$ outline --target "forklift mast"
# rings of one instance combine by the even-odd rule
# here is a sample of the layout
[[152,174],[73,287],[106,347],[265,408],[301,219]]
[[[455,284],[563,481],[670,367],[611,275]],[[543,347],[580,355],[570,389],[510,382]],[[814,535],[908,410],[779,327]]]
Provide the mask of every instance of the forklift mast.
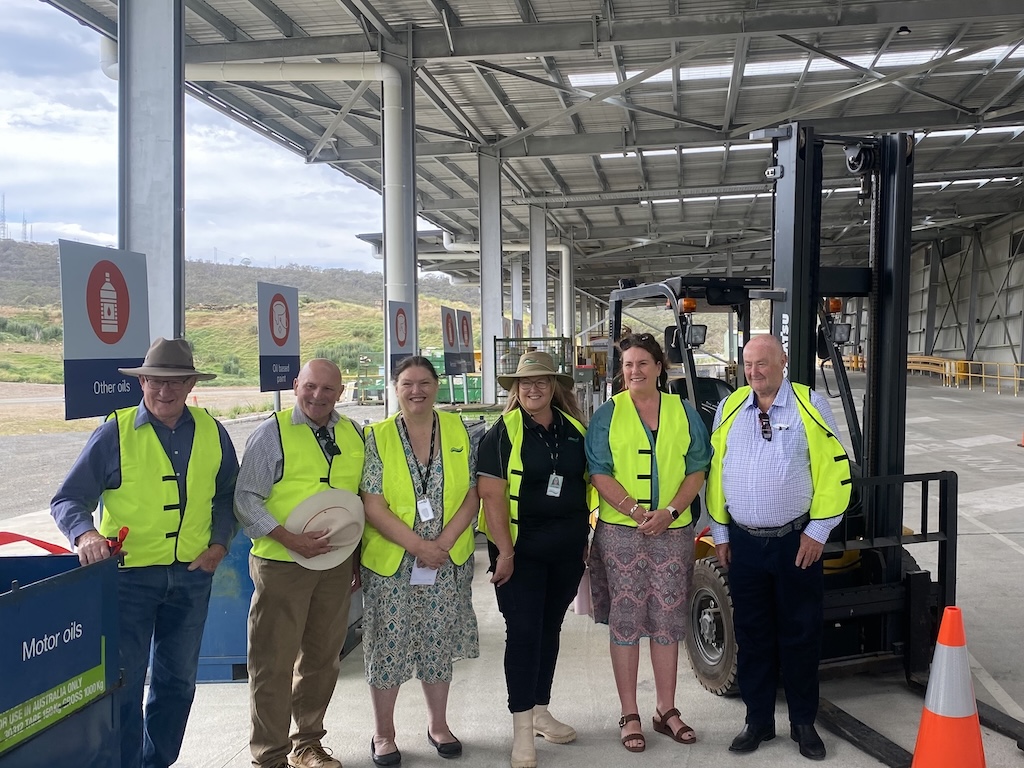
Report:
[[[789,379],[815,387],[816,328],[822,296],[869,298],[871,334],[867,354],[870,361],[864,419],[864,475],[874,477],[904,473],[906,386],[913,175],[913,135],[903,133],[874,137],[817,136],[811,127],[794,123],[756,133],[753,138],[772,138],[775,162],[765,175],[775,179],[772,284],[772,333],[779,338],[789,359]],[[820,255],[823,150],[826,144],[842,144],[848,171],[860,179],[862,205],[867,198],[869,228],[868,266],[859,267],[822,266]],[[856,414],[847,413],[847,422],[857,421]]]

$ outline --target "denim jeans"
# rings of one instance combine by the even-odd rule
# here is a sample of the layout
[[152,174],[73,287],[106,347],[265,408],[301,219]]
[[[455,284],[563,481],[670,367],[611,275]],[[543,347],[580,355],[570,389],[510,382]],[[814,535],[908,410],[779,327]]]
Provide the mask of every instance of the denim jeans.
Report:
[[[166,768],[177,759],[194,695],[199,653],[212,585],[212,575],[199,569],[189,572],[184,562],[172,565],[124,568],[119,571],[120,660],[124,671],[124,686],[120,692],[120,712],[122,768]],[[150,685],[143,716],[143,696],[147,668],[150,672]]]

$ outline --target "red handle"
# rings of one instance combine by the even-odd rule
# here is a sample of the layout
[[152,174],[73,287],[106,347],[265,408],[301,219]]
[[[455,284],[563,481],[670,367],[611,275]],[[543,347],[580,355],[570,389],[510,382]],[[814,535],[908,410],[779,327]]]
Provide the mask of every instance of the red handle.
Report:
[[118,533],[117,541],[108,540],[108,544],[111,556],[117,555],[121,551],[124,542],[129,532],[129,527],[121,527]]

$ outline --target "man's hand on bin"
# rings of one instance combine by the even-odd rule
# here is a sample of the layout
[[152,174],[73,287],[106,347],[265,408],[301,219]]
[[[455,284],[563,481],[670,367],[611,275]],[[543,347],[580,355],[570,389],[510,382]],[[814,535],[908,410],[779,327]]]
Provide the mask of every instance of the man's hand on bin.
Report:
[[111,557],[111,542],[94,529],[80,535],[75,542],[76,550],[82,565],[92,564]]

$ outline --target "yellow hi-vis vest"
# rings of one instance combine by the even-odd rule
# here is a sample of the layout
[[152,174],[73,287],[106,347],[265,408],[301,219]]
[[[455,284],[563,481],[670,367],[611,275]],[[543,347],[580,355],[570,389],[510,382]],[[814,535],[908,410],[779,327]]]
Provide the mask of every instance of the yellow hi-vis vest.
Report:
[[[523,475],[522,449],[524,432],[522,410],[518,408],[503,414],[500,418],[504,423],[511,442],[511,450],[507,472],[506,497],[508,501],[510,531],[513,545],[517,541],[519,529],[518,520],[519,498]],[[587,430],[580,422],[564,411],[554,408],[576,429],[581,436],[585,436]],[[483,505],[481,501],[477,529],[487,535],[488,540],[493,541],[487,528]]]
[[[809,514],[811,519],[827,519],[843,514],[849,504],[851,493],[851,473],[849,459],[837,436],[832,433],[821,414],[811,402],[809,386],[791,382],[792,387],[808,443],[813,494]],[[751,388],[747,386],[737,390],[727,398],[722,409],[722,419],[710,438],[714,452],[707,482],[705,497],[709,513],[716,522],[727,525],[731,518],[727,510],[723,484],[723,471],[727,445],[727,436],[741,408],[750,396]]]
[[[415,481],[409,468],[396,421],[398,414],[370,426],[383,467],[383,495],[390,510],[412,530],[417,516],[416,504],[417,496]],[[440,427],[440,446],[443,470],[443,525],[447,525],[463,503],[470,487],[469,467],[471,446],[467,430],[457,414],[436,412]],[[367,521],[363,532],[361,564],[379,575],[390,576],[397,572],[405,551],[401,546],[387,539]],[[464,564],[473,552],[474,545],[472,525],[461,533],[448,554],[456,565]]]
[[[277,413],[276,417],[283,459],[282,477],[274,485],[264,504],[268,512],[283,526],[291,512],[297,505],[315,493],[331,488],[347,490],[357,494],[363,466],[364,446],[361,431],[349,418],[341,417],[334,428],[334,439],[342,453],[328,459],[308,423],[292,424],[294,407]],[[251,553],[260,558],[278,561],[294,561],[291,553],[280,543],[268,535],[253,540]]]
[[[671,502],[686,476],[685,458],[690,444],[689,421],[683,404],[678,395],[661,393],[658,432],[653,452],[650,446],[647,431],[627,390],[613,396],[614,408],[610,424],[608,439],[613,461],[615,479],[621,484],[627,493],[648,509],[661,509]],[[599,519],[607,523],[637,528],[638,523],[627,514],[618,510],[602,497],[599,508]],[[678,528],[692,523],[691,509],[686,507],[668,528]],[[656,462],[658,471],[659,499],[652,499],[653,471]]]
[[190,563],[209,547],[212,527],[212,504],[216,491],[216,477],[221,465],[222,453],[217,423],[205,409],[187,407],[196,425],[186,475],[186,507],[181,509],[178,482],[170,460],[152,425],[148,422],[135,429],[138,410],[138,406],[116,410],[106,418],[117,421],[120,456],[121,485],[103,492],[104,511],[98,531],[105,537],[116,538],[121,527],[130,529],[124,545],[126,567],[141,567],[179,562]]

